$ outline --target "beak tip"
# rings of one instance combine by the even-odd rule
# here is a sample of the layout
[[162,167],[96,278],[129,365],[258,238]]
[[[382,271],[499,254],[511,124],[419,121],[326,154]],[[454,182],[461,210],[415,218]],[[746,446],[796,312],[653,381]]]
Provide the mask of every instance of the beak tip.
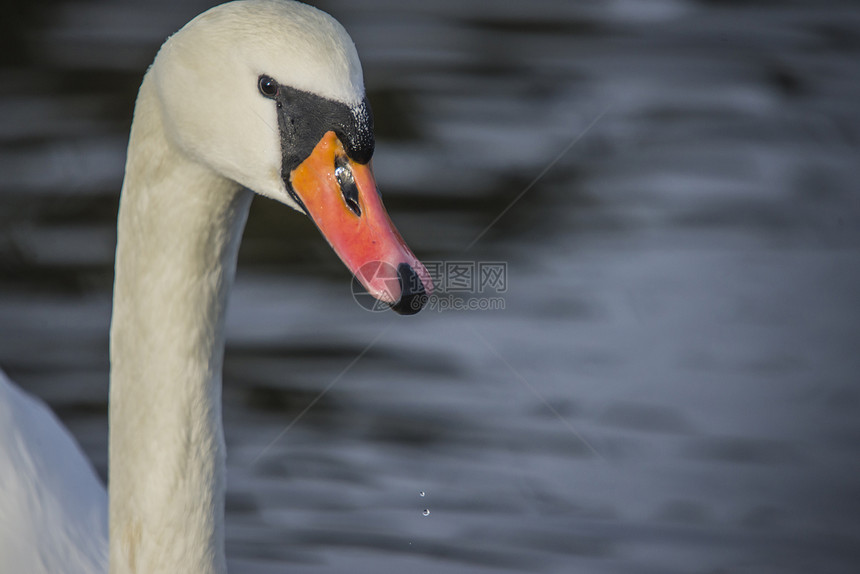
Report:
[[417,313],[427,304],[429,297],[423,281],[409,263],[401,263],[397,269],[397,273],[401,289],[401,295],[399,301],[391,306],[392,310],[401,315],[413,315]]

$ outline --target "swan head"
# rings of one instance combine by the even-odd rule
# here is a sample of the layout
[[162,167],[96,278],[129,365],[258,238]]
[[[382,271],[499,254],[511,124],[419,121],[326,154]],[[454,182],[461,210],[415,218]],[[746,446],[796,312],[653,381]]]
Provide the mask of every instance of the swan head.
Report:
[[354,44],[342,26],[328,14],[304,4],[283,0],[244,0],[218,5],[194,19],[164,43],[149,72],[158,95],[167,140],[178,152],[249,189],[309,215],[342,260],[370,294],[405,315],[421,310],[433,288],[429,274],[404,242],[386,213],[371,169],[374,144],[372,112],[365,96],[361,66]]

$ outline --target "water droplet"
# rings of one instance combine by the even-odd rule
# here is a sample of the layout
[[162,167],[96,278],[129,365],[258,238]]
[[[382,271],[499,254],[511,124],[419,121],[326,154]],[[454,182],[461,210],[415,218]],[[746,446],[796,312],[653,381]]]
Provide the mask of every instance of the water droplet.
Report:
[[430,515],[430,510],[428,509],[424,509],[422,513],[425,517]]
[[425,492],[423,491],[419,491],[419,495],[420,497],[424,497],[425,496]]

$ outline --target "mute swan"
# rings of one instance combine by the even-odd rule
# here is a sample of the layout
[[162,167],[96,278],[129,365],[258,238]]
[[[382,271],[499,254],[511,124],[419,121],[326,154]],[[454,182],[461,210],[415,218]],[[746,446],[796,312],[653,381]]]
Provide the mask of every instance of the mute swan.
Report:
[[237,250],[254,190],[309,215],[338,254],[371,294],[405,315],[419,311],[433,289],[428,273],[402,240],[384,210],[370,167],[374,146],[371,111],[365,99],[361,67],[353,43],[342,27],[327,14],[300,3],[275,0],[244,0],[221,5],[201,14],[165,42],[144,78],[136,101],[119,212],[113,311],[110,337],[111,377],[109,404],[109,491],[107,495],[74,440],[44,405],[20,391],[0,374],[0,573],[14,574],[111,572],[115,574],[223,573],[226,569],[223,542],[225,448],[221,416],[221,377],[225,307],[234,276]]

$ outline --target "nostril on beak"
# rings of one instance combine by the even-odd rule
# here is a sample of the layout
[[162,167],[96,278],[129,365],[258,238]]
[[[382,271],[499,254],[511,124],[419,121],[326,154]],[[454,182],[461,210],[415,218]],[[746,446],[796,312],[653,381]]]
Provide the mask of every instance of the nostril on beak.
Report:
[[349,166],[348,162],[341,158],[336,159],[334,174],[342,193],[345,202],[348,208],[356,215],[361,217],[361,211],[358,199],[358,191],[352,171]]
[[403,315],[412,315],[418,313],[426,304],[429,298],[427,294],[422,280],[410,265],[406,263],[401,263],[397,269],[398,278],[400,283],[401,291],[401,296],[399,301],[390,307],[397,313]]

